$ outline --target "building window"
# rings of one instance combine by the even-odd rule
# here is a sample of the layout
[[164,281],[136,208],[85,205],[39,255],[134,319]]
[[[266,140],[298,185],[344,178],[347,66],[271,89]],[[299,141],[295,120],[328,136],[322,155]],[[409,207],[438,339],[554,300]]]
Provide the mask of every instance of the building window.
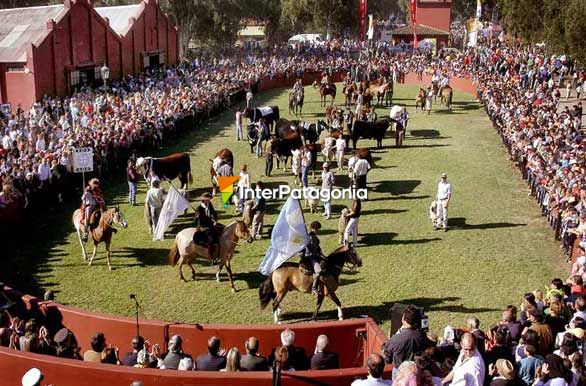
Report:
[[101,73],[101,67],[95,67],[94,70],[94,79],[100,79],[102,78]]
[[7,67],[7,72],[25,72],[25,64],[9,64]]
[[80,72],[78,71],[71,71],[70,74],[70,80],[71,86],[76,86],[80,84]]
[[150,57],[147,53],[143,54],[143,68],[145,68],[146,69],[150,67]]

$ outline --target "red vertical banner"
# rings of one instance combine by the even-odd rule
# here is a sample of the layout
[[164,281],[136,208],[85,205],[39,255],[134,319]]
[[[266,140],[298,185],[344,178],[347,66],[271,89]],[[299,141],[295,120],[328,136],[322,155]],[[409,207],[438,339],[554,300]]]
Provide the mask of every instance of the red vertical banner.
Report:
[[366,20],[367,4],[367,0],[360,0],[359,11],[359,37],[362,42],[365,38],[366,28]]
[[417,48],[418,44],[416,31],[417,17],[417,0],[410,0],[410,15],[411,23],[413,30],[413,48]]

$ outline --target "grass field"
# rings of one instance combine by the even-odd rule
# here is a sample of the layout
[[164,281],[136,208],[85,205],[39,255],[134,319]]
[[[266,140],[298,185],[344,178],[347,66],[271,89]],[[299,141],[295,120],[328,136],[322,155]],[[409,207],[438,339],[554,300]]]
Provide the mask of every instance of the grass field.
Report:
[[[388,326],[388,309],[393,302],[414,303],[424,307],[429,314],[432,331],[438,332],[447,323],[462,325],[467,315],[476,315],[487,324],[496,321],[503,307],[518,303],[524,292],[543,286],[554,276],[565,275],[565,266],[550,231],[532,199],[527,196],[527,188],[511,165],[497,135],[485,115],[471,95],[455,93],[454,111],[450,114],[441,108],[430,115],[413,112],[413,100],[417,87],[400,85],[395,93],[397,103],[407,104],[412,117],[404,148],[393,149],[394,140],[386,137],[383,150],[373,150],[377,167],[368,176],[369,201],[365,202],[359,228],[361,245],[358,250],[364,264],[357,274],[342,274],[339,294],[347,317],[373,316],[386,330]],[[90,310],[130,316],[135,308],[127,294],[136,293],[148,318],[187,322],[272,323],[270,311],[260,312],[257,289],[262,277],[256,270],[270,242],[267,238],[239,247],[233,263],[238,294],[231,293],[226,277],[220,284],[213,279],[215,269],[202,261],[197,261],[198,280],[186,283],[179,281],[177,268],[168,266],[166,256],[174,234],[191,223],[191,215],[178,219],[164,242],[152,242],[143,218],[142,205],[130,208],[126,203],[126,181],[122,175],[109,179],[108,202],[121,204],[130,226],[116,235],[113,244],[113,272],[108,272],[102,248],[92,268],[82,262],[79,245],[70,223],[70,211],[66,207],[30,224],[35,241],[24,245],[13,257],[15,286],[36,292],[46,289],[57,291],[57,301]],[[233,111],[229,111],[162,152],[186,151],[191,154],[194,177],[192,198],[209,186],[209,160],[219,148],[228,147],[235,153],[235,164],[248,163],[252,182],[260,178],[272,184],[292,183],[291,174],[277,170],[271,178],[260,177],[265,164],[251,155],[247,143],[235,141]],[[450,211],[451,230],[446,233],[433,231],[428,218],[428,207],[434,195],[439,174],[448,172],[454,191]],[[292,293],[283,302],[283,319],[289,322],[309,319],[314,305],[313,297]],[[322,215],[305,213],[307,222],[319,219],[323,225],[321,240],[325,253],[333,250],[337,243],[337,214],[347,202],[334,202],[335,219],[324,221]],[[315,90],[306,88],[305,117],[313,120],[324,115]],[[260,96],[260,103],[280,106],[285,112],[287,103],[287,90],[273,90]],[[264,225],[272,225],[282,203],[271,201]],[[334,305],[326,299],[320,318],[335,319]],[[227,223],[234,218],[233,208],[219,209],[221,221]],[[146,187],[142,182],[138,202],[143,203]],[[358,146],[374,146],[374,141],[361,140]]]

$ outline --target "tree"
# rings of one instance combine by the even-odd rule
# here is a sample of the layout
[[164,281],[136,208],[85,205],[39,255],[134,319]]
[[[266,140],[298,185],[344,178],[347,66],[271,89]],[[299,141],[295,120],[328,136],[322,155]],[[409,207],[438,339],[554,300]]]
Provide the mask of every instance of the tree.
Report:
[[583,64],[586,64],[586,40],[584,37],[584,31],[586,31],[586,2],[583,0],[569,0],[567,6],[564,26],[567,44],[570,54],[577,60]]
[[505,26],[506,30],[514,35],[527,41],[532,41],[536,42],[543,38],[544,22],[543,14],[544,4],[544,0],[502,0],[502,24]]

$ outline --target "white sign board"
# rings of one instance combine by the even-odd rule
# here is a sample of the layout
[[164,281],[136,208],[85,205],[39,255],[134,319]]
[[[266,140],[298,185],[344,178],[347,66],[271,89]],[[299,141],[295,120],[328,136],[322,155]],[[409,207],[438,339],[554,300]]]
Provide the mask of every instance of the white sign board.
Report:
[[76,173],[85,172],[89,172],[93,171],[93,149],[88,147],[86,148],[77,148],[73,149],[73,171]]

